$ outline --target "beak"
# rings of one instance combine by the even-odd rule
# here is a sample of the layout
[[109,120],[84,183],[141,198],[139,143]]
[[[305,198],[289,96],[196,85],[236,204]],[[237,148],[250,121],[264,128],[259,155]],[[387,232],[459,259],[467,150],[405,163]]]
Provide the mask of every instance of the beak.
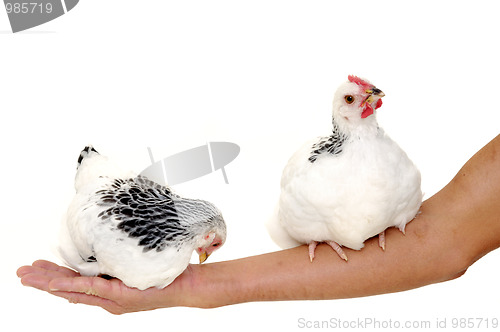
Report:
[[199,263],[201,264],[207,260],[207,258],[211,255],[206,253],[206,252],[204,252],[200,254],[199,257]]
[[366,93],[377,96],[381,98],[385,96],[385,94],[379,89],[375,87],[372,88],[364,91],[366,92]]

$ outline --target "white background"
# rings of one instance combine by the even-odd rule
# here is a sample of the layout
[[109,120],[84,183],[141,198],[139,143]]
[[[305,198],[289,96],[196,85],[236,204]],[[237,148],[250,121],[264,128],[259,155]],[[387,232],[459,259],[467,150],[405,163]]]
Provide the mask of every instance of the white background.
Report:
[[407,152],[421,170],[426,198],[440,190],[473,154],[498,134],[500,126],[500,60],[498,7],[494,1],[278,1],[112,1],[82,0],[73,10],[58,19],[22,33],[12,34],[6,13],[0,9],[1,200],[2,306],[1,329],[72,331],[125,331],[272,330],[299,331],[299,319],[314,320],[373,318],[383,321],[417,322],[448,318],[448,329],[452,318],[500,318],[499,251],[493,252],[474,264],[461,279],[401,293],[349,300],[243,304],[210,310],[174,308],[114,317],[100,308],[72,304],[31,288],[22,287],[15,273],[17,268],[40,258],[58,261],[51,251],[58,224],[73,193],[73,178],[79,150],[87,144],[139,172],[150,163],[146,147],[151,146],[157,159],[212,141],[230,141],[241,145],[241,155],[226,168],[230,185],[225,184],[220,171],[175,187],[180,194],[211,200],[222,209],[228,226],[228,242],[210,260],[227,260],[278,250],[267,236],[264,225],[278,197],[280,173],[289,156],[308,138],[329,133],[332,92],[352,73],[367,78],[386,93],[378,118],[380,124]]

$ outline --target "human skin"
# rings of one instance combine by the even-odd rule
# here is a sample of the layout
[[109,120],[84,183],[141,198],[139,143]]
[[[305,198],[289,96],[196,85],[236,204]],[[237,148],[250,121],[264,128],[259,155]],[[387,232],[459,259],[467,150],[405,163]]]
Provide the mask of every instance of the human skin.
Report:
[[367,296],[402,291],[449,280],[459,277],[477,260],[500,245],[500,134],[470,159],[448,185],[422,204],[421,213],[407,225],[405,235],[393,228],[386,230],[386,250],[382,251],[376,238],[367,240],[363,249],[359,251],[344,249],[350,261],[344,262],[328,245],[318,245],[314,261],[310,263],[307,246],[228,261],[202,265],[192,265],[169,286],[161,290],[153,288],[142,291],[127,287],[118,279],[107,280],[99,277],[83,277],[74,271],[47,261],[36,261],[32,265],[19,268],[17,272],[23,285],[30,286],[67,299],[71,302],[99,306],[114,314],[179,306],[209,308],[254,301],[271,301],[337,299]]

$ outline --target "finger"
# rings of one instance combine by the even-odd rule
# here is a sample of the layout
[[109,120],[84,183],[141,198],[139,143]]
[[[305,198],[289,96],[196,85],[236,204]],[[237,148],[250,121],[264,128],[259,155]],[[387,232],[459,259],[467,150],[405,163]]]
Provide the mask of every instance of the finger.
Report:
[[106,310],[114,314],[120,314],[126,312],[122,306],[118,304],[132,294],[125,294],[128,292],[134,293],[134,289],[128,288],[118,279],[107,280],[97,277],[79,277],[75,278],[58,278],[49,282],[49,291],[54,295],[66,298],[73,303],[80,303],[102,307]]
[[66,292],[81,293],[113,300],[119,298],[121,294],[119,282],[120,284],[121,282],[117,280],[108,280],[97,277],[76,277],[72,278],[56,278],[50,281],[49,286],[50,291],[53,292],[61,291]]
[[17,269],[16,273],[19,278],[21,278],[25,275],[31,273],[33,273],[34,269],[32,266],[23,266]]
[[25,286],[32,287],[40,290],[49,292],[49,283],[52,279],[52,278],[48,276],[43,274],[34,273],[30,273],[21,277],[21,283]]
[[64,268],[61,267],[59,270],[49,270],[35,266],[23,266],[17,270],[17,275],[21,278],[28,274],[35,274],[44,275],[52,278],[73,277],[79,276],[79,274],[74,271]]
[[36,260],[32,265],[32,266],[37,267],[39,267],[47,270],[59,272],[69,277],[74,276],[78,276],[79,274],[73,270],[56,264],[49,261],[41,260]]
[[[84,285],[88,285],[87,284],[86,280],[80,280],[72,282],[70,287],[84,292],[79,292],[55,291],[53,286],[49,286],[53,280],[58,280],[52,278],[48,275],[39,273],[31,273],[22,277],[21,281],[23,285],[35,288],[66,299],[71,303],[80,303],[95,306],[99,306],[114,314],[120,314],[126,312],[118,304],[113,301],[103,297],[99,297],[97,291],[93,290],[94,284],[98,284],[97,288],[101,289],[103,286],[99,286],[99,282],[96,283],[92,282],[88,284],[90,287],[86,290]],[[89,277],[78,277],[70,279],[94,279]],[[58,284],[56,281],[55,285],[64,285],[65,283]],[[104,280],[99,278],[94,278],[98,280]],[[62,278],[66,280],[71,278]]]
[[81,293],[58,291],[50,293],[56,296],[67,299],[70,303],[79,304],[77,303],[83,304],[102,307],[104,309],[113,314],[121,314],[125,312],[118,304],[111,300],[91,295]]
[[57,273],[60,277],[72,277],[80,275],[73,270],[55,264],[47,261],[43,261],[39,260],[34,262],[31,266],[23,266],[18,269],[17,272],[18,277],[22,277],[27,274],[32,273],[39,273],[48,274],[49,272],[53,272]]

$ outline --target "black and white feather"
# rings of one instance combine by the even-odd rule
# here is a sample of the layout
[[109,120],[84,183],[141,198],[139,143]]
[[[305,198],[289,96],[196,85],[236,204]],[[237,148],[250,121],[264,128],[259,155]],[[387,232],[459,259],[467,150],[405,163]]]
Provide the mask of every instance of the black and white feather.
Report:
[[335,155],[340,154],[343,150],[343,146],[349,136],[340,131],[337,124],[334,121],[333,126],[332,135],[325,137],[321,137],[317,142],[312,145],[312,149],[309,161],[313,163],[317,160],[318,156],[324,153]]
[[128,286],[143,289],[153,287],[164,288],[186,269],[194,250],[205,258],[224,243],[226,236],[226,226],[220,211],[211,203],[201,200],[184,198],[172,192],[171,188],[160,185],[144,177],[122,170],[88,145],[82,152],[78,160],[78,167],[75,182],[76,194],[68,210],[61,232],[60,253],[68,265],[79,271],[82,275],[93,276],[104,274],[119,278]]

